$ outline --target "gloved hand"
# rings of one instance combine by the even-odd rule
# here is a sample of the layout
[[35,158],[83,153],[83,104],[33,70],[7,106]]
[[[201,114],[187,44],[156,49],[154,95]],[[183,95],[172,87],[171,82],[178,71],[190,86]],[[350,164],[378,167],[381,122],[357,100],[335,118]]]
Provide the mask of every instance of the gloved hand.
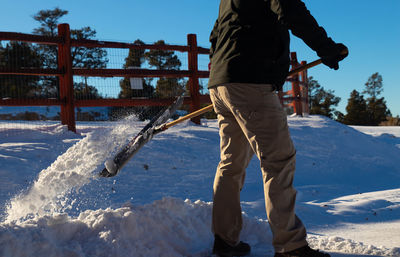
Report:
[[335,43],[329,47],[325,48],[317,54],[321,57],[321,62],[332,69],[337,70],[339,69],[339,62],[348,56],[348,48],[344,45],[340,43]]

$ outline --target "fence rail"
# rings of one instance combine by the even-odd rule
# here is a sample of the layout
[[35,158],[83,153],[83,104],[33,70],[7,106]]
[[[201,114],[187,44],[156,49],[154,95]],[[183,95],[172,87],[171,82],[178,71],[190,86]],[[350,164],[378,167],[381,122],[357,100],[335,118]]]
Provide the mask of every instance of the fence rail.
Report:
[[[10,32],[0,32],[0,40],[15,41],[57,46],[58,68],[50,69],[26,67],[0,67],[0,75],[50,76],[59,78],[59,99],[43,99],[39,98],[29,99],[22,99],[6,98],[0,99],[0,106],[61,106],[60,116],[62,124],[67,125],[69,130],[76,131],[75,124],[75,107],[112,106],[162,106],[171,104],[174,99],[79,99],[74,99],[74,85],[73,76],[92,77],[106,77],[165,78],[188,78],[190,96],[185,97],[184,103],[189,105],[191,112],[199,109],[201,104],[210,102],[209,96],[200,94],[199,78],[208,78],[209,70],[198,70],[198,54],[208,55],[209,49],[198,47],[195,33],[187,35],[187,45],[163,45],[137,44],[92,40],[80,40],[72,39],[69,24],[58,24],[58,36],[52,37]],[[160,50],[175,51],[187,53],[188,70],[125,69],[100,69],[72,68],[71,47],[102,48],[137,49],[146,50]],[[307,113],[307,97],[302,96],[306,93],[307,71],[287,79],[292,85],[292,90],[278,93],[284,106],[292,107],[297,114],[302,114],[304,109]],[[296,68],[299,64],[295,53],[291,53],[292,68]],[[192,120],[199,123],[199,116]]]

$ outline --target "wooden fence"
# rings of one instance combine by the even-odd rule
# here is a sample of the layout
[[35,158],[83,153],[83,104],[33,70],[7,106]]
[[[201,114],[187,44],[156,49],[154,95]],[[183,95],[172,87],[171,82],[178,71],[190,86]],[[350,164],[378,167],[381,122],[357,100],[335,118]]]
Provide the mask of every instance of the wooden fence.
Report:
[[[58,69],[49,69],[26,67],[0,67],[0,75],[55,76],[59,78],[59,99],[0,99],[0,106],[61,106],[60,116],[61,123],[67,125],[69,130],[76,131],[75,118],[75,107],[109,106],[163,106],[171,104],[175,99],[100,99],[84,100],[74,99],[74,87],[73,76],[98,77],[124,77],[155,78],[159,77],[170,78],[188,78],[190,96],[185,97],[184,104],[188,104],[191,112],[199,109],[201,104],[210,102],[209,95],[200,95],[199,78],[208,78],[209,70],[198,70],[198,54],[208,55],[209,49],[198,47],[195,33],[187,35],[187,45],[141,45],[117,42],[90,40],[76,40],[71,38],[69,24],[58,24],[58,36],[52,37],[11,32],[0,32],[0,40],[24,42],[57,46],[58,62]],[[188,53],[188,70],[125,69],[96,69],[74,68],[72,64],[71,47],[106,48],[141,49],[152,49],[184,52]],[[279,92],[280,99],[282,104],[293,108],[294,112],[300,115],[308,110],[307,83],[307,71],[300,74],[287,78],[292,85],[292,89],[285,92]],[[300,65],[297,60],[296,53],[291,53],[292,69]],[[199,124],[200,118],[196,117],[192,120]]]

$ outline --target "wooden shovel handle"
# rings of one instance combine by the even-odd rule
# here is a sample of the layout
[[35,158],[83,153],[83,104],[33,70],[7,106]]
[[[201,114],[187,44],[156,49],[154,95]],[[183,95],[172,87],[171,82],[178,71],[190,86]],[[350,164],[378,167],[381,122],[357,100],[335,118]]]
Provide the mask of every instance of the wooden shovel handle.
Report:
[[[212,104],[203,108],[179,118],[178,119],[166,124],[162,125],[161,128],[163,130],[167,129],[175,125],[184,121],[200,115],[210,111],[214,108]],[[305,70],[309,69],[318,65],[322,63],[322,61],[323,60],[319,59],[305,65],[303,65],[289,72],[288,76],[292,76]],[[342,55],[346,55],[348,54],[347,50],[341,53]]]

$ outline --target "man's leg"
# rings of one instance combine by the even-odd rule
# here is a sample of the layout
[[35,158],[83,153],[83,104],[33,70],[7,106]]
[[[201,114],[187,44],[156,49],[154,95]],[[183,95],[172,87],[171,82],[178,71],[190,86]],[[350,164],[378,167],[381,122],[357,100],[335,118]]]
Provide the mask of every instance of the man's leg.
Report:
[[243,186],[245,175],[245,170],[253,154],[252,150],[248,142],[234,116],[231,112],[220,99],[217,89],[210,89],[210,95],[214,105],[214,108],[218,116],[220,139],[221,159],[217,169],[213,187],[214,191],[213,198],[213,210],[212,229],[215,235],[217,235],[224,241],[232,246],[236,245],[239,241],[239,237],[242,226],[242,216],[240,202],[240,192]]
[[220,95],[222,100],[233,113],[238,124],[245,135],[253,150],[258,156],[263,174],[266,206],[266,210],[271,229],[274,237],[273,242],[276,252],[287,252],[301,247],[307,245],[305,228],[294,212],[296,194],[296,190],[292,186],[295,168],[295,150],[289,133],[286,116],[281,106],[278,98],[271,85],[230,84],[225,86],[218,87]]

